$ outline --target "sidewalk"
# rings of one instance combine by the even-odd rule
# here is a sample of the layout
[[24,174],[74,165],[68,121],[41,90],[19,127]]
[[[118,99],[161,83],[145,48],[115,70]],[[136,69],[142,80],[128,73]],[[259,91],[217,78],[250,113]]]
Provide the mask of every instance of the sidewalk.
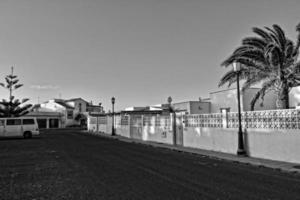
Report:
[[286,172],[292,173],[296,173],[300,174],[300,164],[294,163],[283,162],[271,160],[256,158],[240,156],[235,155],[226,153],[205,150],[193,148],[179,146],[175,146],[168,144],[158,143],[150,141],[143,141],[141,140],[128,138],[117,135],[116,136],[112,136],[107,134],[101,133],[94,134],[87,131],[84,132],[87,133],[95,135],[109,138],[114,139],[125,142],[132,143],[137,143],[147,145],[149,145],[153,147],[165,148],[176,151],[197,154],[205,156],[212,158],[231,161],[241,163],[254,165],[255,166],[271,168],[276,170],[280,170]]

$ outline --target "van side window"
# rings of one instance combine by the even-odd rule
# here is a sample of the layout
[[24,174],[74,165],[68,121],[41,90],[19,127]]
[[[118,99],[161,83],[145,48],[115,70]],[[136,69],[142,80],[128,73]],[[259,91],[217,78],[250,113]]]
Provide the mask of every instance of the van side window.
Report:
[[34,119],[23,119],[23,125],[34,125],[35,123],[34,124]]
[[0,120],[0,126],[4,126],[4,120]]
[[7,123],[5,123],[9,126],[10,125],[21,125],[21,119],[7,119]]

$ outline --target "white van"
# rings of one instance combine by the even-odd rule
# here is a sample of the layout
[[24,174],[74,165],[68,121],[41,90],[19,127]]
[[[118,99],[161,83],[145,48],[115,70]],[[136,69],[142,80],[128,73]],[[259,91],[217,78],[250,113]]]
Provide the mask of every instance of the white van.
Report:
[[28,117],[20,117],[18,118],[0,118],[0,137],[10,137],[21,136],[25,138],[30,138],[33,136],[40,135],[38,125],[36,118]]

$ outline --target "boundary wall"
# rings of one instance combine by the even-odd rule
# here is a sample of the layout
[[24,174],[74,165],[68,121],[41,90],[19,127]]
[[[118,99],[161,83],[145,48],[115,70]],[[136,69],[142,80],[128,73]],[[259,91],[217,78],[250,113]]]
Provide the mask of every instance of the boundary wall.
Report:
[[[238,142],[238,117],[237,113],[216,113],[214,114],[209,114],[187,115],[177,116],[175,121],[172,115],[146,115],[119,115],[115,116],[115,124],[116,134],[124,137],[162,143],[179,145],[187,147],[216,151],[233,154],[237,154]],[[245,112],[242,113],[242,124],[245,146],[248,156],[253,157],[287,162],[300,163],[300,110],[294,109],[280,110]],[[96,133],[99,132],[111,134],[112,126],[112,117],[108,115],[99,117],[88,117],[88,131]],[[174,131],[174,124],[176,120],[176,128]]]

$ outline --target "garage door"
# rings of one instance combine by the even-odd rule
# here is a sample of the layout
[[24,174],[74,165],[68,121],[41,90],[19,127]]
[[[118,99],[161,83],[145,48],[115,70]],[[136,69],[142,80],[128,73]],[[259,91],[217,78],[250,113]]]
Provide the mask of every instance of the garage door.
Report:
[[47,128],[47,119],[37,119],[37,121],[39,129]]

